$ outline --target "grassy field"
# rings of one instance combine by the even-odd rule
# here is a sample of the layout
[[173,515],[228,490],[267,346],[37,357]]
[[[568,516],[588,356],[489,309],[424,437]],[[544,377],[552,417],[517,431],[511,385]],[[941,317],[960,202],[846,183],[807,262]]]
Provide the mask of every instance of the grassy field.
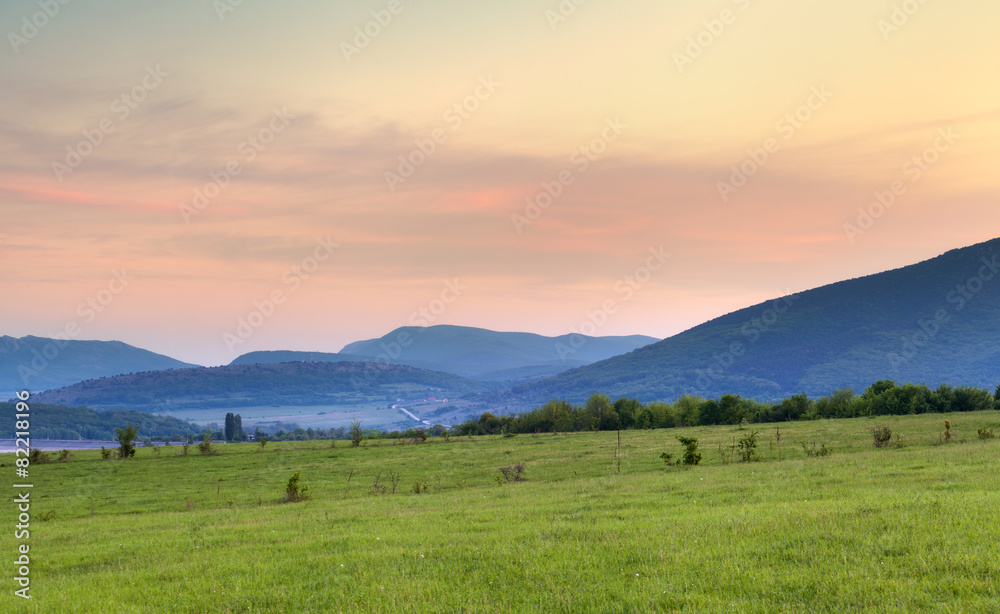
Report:
[[[726,463],[732,442],[750,432],[733,427],[623,432],[619,474],[615,433],[477,438],[404,445],[370,442],[358,449],[327,442],[217,445],[218,456],[178,455],[182,448],[142,449],[129,461],[101,461],[98,452],[75,452],[68,462],[32,465],[32,601],[15,598],[12,580],[0,601],[9,612],[762,612],[998,612],[1000,604],[1000,440],[979,440],[975,429],[989,425],[1000,435],[1000,412],[788,423],[780,425],[780,461],[774,425],[759,425],[761,463]],[[696,467],[667,467],[658,455],[666,450],[680,456],[677,434],[700,437],[703,463]],[[884,423],[902,435],[903,448],[873,449],[870,429]],[[282,503],[285,483],[298,470],[312,497],[304,502]],[[498,483],[499,467],[524,463],[526,482]],[[826,444],[834,453],[824,457],[805,457],[801,443]],[[13,561],[16,544],[10,529],[0,539],[4,558]],[[939,444],[944,418],[952,419],[955,441]],[[378,473],[390,492],[371,494]],[[12,455],[0,457],[13,484]],[[393,495],[390,474],[400,475]]]

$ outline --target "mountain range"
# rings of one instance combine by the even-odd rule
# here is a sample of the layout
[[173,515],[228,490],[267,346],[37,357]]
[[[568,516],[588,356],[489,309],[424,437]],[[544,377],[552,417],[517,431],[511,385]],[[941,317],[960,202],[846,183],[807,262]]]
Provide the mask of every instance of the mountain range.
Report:
[[816,396],[847,388],[860,392],[877,380],[994,388],[1000,381],[1000,238],[950,252],[927,261],[770,300],[718,317],[660,342],[643,336],[591,338],[575,336],[549,337],[454,326],[403,327],[381,338],[351,343],[338,353],[253,352],[224,367],[178,369],[189,365],[116,342],[68,342],[55,358],[45,359],[44,338],[4,339],[0,347],[0,369],[9,390],[23,387],[18,372],[40,358],[51,363],[33,371],[34,389],[52,387],[68,378],[120,369],[125,373],[159,368],[172,370],[95,379],[37,396],[39,401],[106,408],[127,407],[146,409],[283,405],[390,403],[397,397],[417,399],[445,390],[450,397],[464,394],[466,406],[497,411],[527,408],[557,397],[579,403],[594,392],[652,400],[673,400],[687,393],[713,397],[729,393],[770,401],[801,392]]
[[625,353],[655,342],[659,339],[641,335],[593,337],[574,334],[550,337],[530,333],[500,332],[480,328],[446,325],[427,327],[401,327],[380,338],[355,342],[347,345],[338,353],[279,351],[261,351],[244,354],[230,364],[267,364],[298,361],[315,362],[376,361],[450,373],[485,381],[505,381],[550,375]]

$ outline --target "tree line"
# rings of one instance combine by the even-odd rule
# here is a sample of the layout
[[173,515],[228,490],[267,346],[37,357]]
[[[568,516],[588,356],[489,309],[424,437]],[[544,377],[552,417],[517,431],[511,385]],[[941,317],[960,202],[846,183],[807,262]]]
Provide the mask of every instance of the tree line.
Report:
[[778,402],[761,402],[729,393],[714,400],[686,394],[671,404],[661,401],[642,403],[635,399],[621,398],[613,401],[606,395],[594,392],[583,405],[575,405],[565,400],[552,400],[540,407],[524,413],[500,416],[487,412],[452,428],[452,435],[468,435],[513,434],[543,432],[571,432],[625,429],[670,428],[685,426],[766,423],[831,418],[979,411],[1000,408],[1000,385],[994,393],[986,389],[965,386],[955,387],[943,384],[933,390],[924,384],[897,384],[891,380],[880,380],[857,396],[852,389],[841,389],[827,396],[812,400],[804,393],[793,395]]

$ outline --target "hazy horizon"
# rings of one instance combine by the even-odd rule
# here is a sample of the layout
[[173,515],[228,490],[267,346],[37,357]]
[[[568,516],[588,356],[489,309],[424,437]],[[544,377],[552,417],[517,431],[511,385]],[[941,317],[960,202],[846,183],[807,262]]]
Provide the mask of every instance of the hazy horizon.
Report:
[[[615,307],[593,334],[668,337],[710,319],[773,297],[915,263],[996,237],[1000,116],[996,36],[1000,6],[975,0],[919,4],[908,13],[895,1],[829,3],[728,0],[677,5],[638,0],[616,4],[521,0],[499,4],[459,4],[438,0],[361,2],[346,6],[299,0],[279,5],[185,0],[169,4],[101,1],[60,4],[50,16],[33,0],[0,6],[0,30],[8,34],[0,74],[6,84],[0,133],[0,281],[0,336],[51,336],[72,327],[78,339],[117,340],[200,365],[224,364],[254,349],[331,351],[421,321],[554,336],[580,331],[593,311]],[[239,319],[261,321],[245,339],[238,336]]]

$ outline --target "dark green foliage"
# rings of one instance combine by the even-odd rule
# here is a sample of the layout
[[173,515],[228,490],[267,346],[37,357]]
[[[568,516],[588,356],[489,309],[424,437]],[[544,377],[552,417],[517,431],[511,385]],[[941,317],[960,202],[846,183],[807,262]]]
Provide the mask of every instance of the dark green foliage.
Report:
[[698,451],[698,438],[678,436],[677,439],[685,448],[681,461],[685,465],[699,465],[702,456]]
[[123,429],[119,428],[115,428],[115,436],[119,444],[119,448],[117,452],[118,458],[123,459],[132,458],[135,454],[135,449],[134,442],[138,431],[140,427],[136,426],[128,425]]
[[63,449],[60,453],[58,458],[56,459],[60,462],[67,462],[70,456],[70,451],[67,449]]
[[892,438],[892,432],[890,427],[883,425],[873,427],[872,432],[874,446],[878,448],[888,447]]
[[29,459],[32,464],[42,464],[50,462],[50,455],[38,448],[32,448],[29,455]]
[[756,450],[758,444],[757,439],[758,434],[757,431],[753,431],[746,435],[739,440],[738,445],[740,460],[743,462],[753,462],[759,460],[759,456]]
[[261,448],[265,447],[267,443],[267,438],[265,434],[263,433],[258,433],[257,438],[259,444]]
[[667,466],[670,466],[674,464],[673,458],[673,454],[668,452],[663,452],[665,453],[661,453],[660,458],[664,461]]
[[301,475],[301,471],[296,471],[289,479],[285,491],[285,502],[296,502],[308,498],[308,486],[304,485],[300,483]]
[[984,427],[977,428],[977,432],[979,439],[990,439],[994,438],[994,436],[992,428]]
[[103,446],[101,448],[101,458],[107,460],[111,458],[113,451]]
[[233,413],[230,412],[225,415],[224,426],[224,432],[225,440],[228,442],[233,440],[235,436],[235,417]]

